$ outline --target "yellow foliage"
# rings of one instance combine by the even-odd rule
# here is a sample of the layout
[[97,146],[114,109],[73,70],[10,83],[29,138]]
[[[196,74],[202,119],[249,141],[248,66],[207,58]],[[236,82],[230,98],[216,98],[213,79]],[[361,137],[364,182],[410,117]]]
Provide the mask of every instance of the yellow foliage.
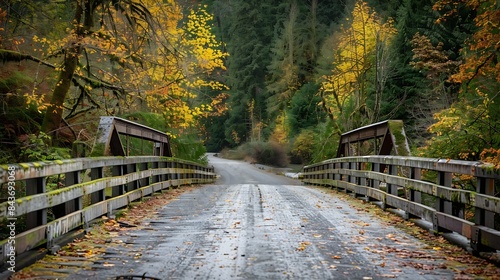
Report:
[[[150,17],[134,17],[134,24],[130,24],[130,15],[122,11],[118,11],[111,7],[109,12],[99,14],[100,24],[94,25],[97,29],[80,36],[76,35],[77,26],[66,29],[66,36],[57,40],[37,36],[33,37],[34,48],[43,58],[57,57],[65,53],[62,50],[75,45],[81,46],[80,65],[75,71],[75,75],[95,79],[101,82],[123,90],[120,100],[116,100],[116,91],[111,94],[89,84],[81,88],[94,97],[99,96],[99,103],[114,104],[119,103],[120,107],[134,110],[134,106],[148,106],[152,111],[164,114],[168,118],[170,128],[184,128],[195,126],[198,119],[211,114],[220,114],[227,109],[223,104],[225,99],[223,91],[228,89],[223,83],[206,78],[216,69],[226,69],[223,62],[227,54],[222,52],[221,43],[217,41],[212,31],[211,22],[214,18],[201,6],[185,14],[175,0],[141,0],[140,5],[149,11]],[[208,104],[201,104],[197,96],[200,91],[207,88],[221,91],[221,94],[212,100],[204,101]],[[34,94],[26,94],[28,102],[37,104],[40,110],[45,109],[48,104]],[[61,71],[60,65],[55,65],[56,71]]]
[[494,169],[499,170],[500,168],[500,149],[488,148],[490,149],[485,149],[481,152],[480,157],[481,161],[493,164],[494,168]]
[[276,121],[276,125],[270,137],[270,141],[271,141],[282,144],[288,142],[288,134],[285,121],[285,115],[284,113],[277,117]]
[[[149,96],[148,103],[155,111],[164,113],[168,120],[171,127],[186,128],[194,125],[199,117],[204,117],[213,112],[213,107],[206,104],[195,106],[191,105],[197,96],[196,92],[203,88],[209,88],[217,90],[224,90],[228,88],[222,83],[202,78],[203,76],[210,75],[214,69],[225,69],[223,58],[228,55],[219,51],[220,44],[212,33],[211,27],[209,23],[214,17],[201,8],[197,11],[191,10],[186,18],[186,22],[182,25],[185,18],[177,4],[173,1],[168,1],[169,15],[175,15],[161,21],[165,33],[169,35],[169,45],[173,49],[158,49],[156,62],[160,61],[159,65],[149,68],[148,74],[155,86],[145,93]],[[220,105],[217,112],[223,109]]]
[[466,61],[460,66],[459,72],[451,77],[452,81],[460,83],[479,77],[492,77],[496,82],[500,82],[500,60],[498,60],[498,54],[500,38],[500,11],[497,0],[486,0],[482,1],[474,0],[439,0],[434,4],[434,9],[440,11],[447,7],[453,7],[450,11],[441,17],[438,22],[446,20],[447,17],[456,12],[458,6],[464,4],[477,13],[474,20],[476,29],[471,39],[467,41],[468,45],[468,50],[463,52]]
[[[500,80],[500,63],[498,59],[498,53],[500,37],[500,10],[496,1],[492,0],[479,1],[475,0],[440,0],[435,2],[434,9],[444,14],[437,22],[445,21],[451,15],[457,12],[459,7],[466,6],[474,11],[475,30],[471,37],[466,41],[461,52],[463,58],[458,70],[453,73],[448,81],[462,84],[458,100],[450,107],[434,115],[436,123],[429,127],[429,131],[436,134],[425,149],[430,150],[434,153],[441,153],[467,160],[475,160],[480,156],[483,161],[495,161],[495,149],[490,149],[490,147],[498,148],[498,107],[494,101],[498,95],[498,87]],[[428,60],[436,70],[440,74],[448,63],[446,57],[438,53],[439,48],[421,48],[422,52],[418,54],[419,58],[433,58]],[[420,39],[416,38],[421,43],[426,43]],[[427,38],[427,45],[431,45]]]
[[321,90],[325,93],[325,98],[326,106],[332,111],[338,113],[342,111],[347,101],[351,98],[356,98],[359,105],[363,100],[365,94],[364,81],[366,72],[373,67],[372,63],[376,48],[377,43],[383,42],[388,44],[396,33],[396,31],[391,20],[385,23],[382,22],[374,12],[372,12],[368,4],[362,1],[357,1],[348,21],[348,25],[337,36],[337,44],[333,47],[335,51],[333,67],[331,75],[322,77],[323,81]]
[[30,94],[27,93],[23,95],[26,99],[26,101],[27,105],[34,104],[36,107],[39,113],[40,113],[47,108],[50,104],[44,100],[44,97],[39,95],[35,93],[36,88],[37,87],[33,88],[33,92]]

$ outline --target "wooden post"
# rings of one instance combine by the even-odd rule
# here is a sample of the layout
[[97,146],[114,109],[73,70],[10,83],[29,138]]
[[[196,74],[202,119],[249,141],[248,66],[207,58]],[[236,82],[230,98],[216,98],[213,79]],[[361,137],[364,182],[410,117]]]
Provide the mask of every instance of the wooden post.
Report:
[[[452,202],[437,196],[436,199],[435,205],[435,209],[440,212],[442,212],[451,215],[453,211]],[[438,171],[437,183],[442,186],[449,187],[451,187],[452,183],[452,173],[448,172],[446,172]],[[433,229],[438,232],[451,232],[441,227],[437,224],[437,220],[436,218],[433,224]]]
[[[489,211],[480,208],[476,208],[475,213],[475,224],[482,225],[490,228],[494,228],[495,214],[494,212]],[[491,196],[495,196],[495,180],[491,178],[478,177],[477,193],[483,194]]]
[[[161,181],[161,176],[159,175],[153,175],[151,181],[152,185],[153,183],[157,183]],[[151,168],[154,169],[159,169],[160,167],[160,165],[158,161],[155,161],[151,163]]]
[[[121,195],[125,193],[125,185],[123,185],[113,186],[110,192],[106,192],[106,196],[115,197]],[[119,176],[123,175],[124,172],[123,171],[124,167],[121,165],[114,165],[116,166],[112,166],[112,176]]]
[[[47,223],[47,209],[42,209],[33,212],[27,213],[27,217],[26,224],[28,230]],[[27,196],[46,192],[45,177],[40,177],[38,178],[26,179],[26,194]]]
[[[420,203],[422,203],[422,193],[413,189],[409,189],[408,192],[409,196],[408,199],[413,202]],[[413,179],[417,180],[421,180],[421,168],[411,167],[410,170],[410,178]],[[406,219],[415,218],[420,218],[416,216],[406,212],[405,217]]]
[[[141,187],[148,186],[150,183],[150,179],[149,177],[145,177],[147,178],[140,179],[138,183],[140,188]],[[146,162],[142,162],[144,163],[139,163],[139,170],[141,171],[148,170],[148,163]]]
[[[414,202],[421,203],[422,201],[422,196],[421,192],[414,190],[409,190],[409,199]],[[410,170],[410,178],[413,179],[417,180],[421,180],[421,169],[419,168],[412,167]]]
[[[52,207],[54,216],[56,219],[62,217],[71,213],[78,210],[82,209],[83,206],[82,197],[79,197],[74,199],[58,205]],[[75,171],[71,172],[65,173],[64,186],[67,187],[80,183],[80,171]]]
[[[397,185],[389,184],[388,182],[387,187],[387,193],[390,194],[397,196],[398,196],[398,187]],[[390,175],[394,175],[397,176],[398,174],[398,166],[394,165],[389,165],[388,167],[388,171]]]
[[[370,184],[372,188],[380,189],[380,182],[379,180],[371,179],[371,183]],[[381,165],[378,163],[373,163],[372,166],[372,171],[380,173],[381,171]]]
[[[99,191],[98,191],[91,194],[91,204],[94,204],[98,202],[103,201],[105,200],[105,196],[104,189]],[[104,167],[99,167],[95,168],[92,168],[90,173],[90,177],[92,181],[93,180],[99,179],[104,177],[103,168]]]

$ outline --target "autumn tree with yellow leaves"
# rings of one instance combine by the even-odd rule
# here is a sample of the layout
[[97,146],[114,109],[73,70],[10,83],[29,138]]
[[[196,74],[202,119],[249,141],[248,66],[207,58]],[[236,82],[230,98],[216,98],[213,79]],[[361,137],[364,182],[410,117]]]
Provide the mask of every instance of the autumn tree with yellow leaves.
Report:
[[[198,118],[208,114],[217,114],[227,109],[221,104],[226,95],[222,92],[227,87],[211,78],[212,72],[216,69],[224,69],[223,60],[226,55],[220,49],[220,44],[212,33],[211,24],[212,16],[206,12],[206,7],[199,7],[186,12],[174,1],[145,0],[141,1],[78,0],[58,5],[68,5],[64,9],[73,9],[73,19],[62,29],[62,22],[56,25],[59,31],[41,35],[35,34],[31,41],[34,48],[30,51],[25,48],[21,51],[0,49],[4,62],[30,60],[53,70],[52,93],[41,94],[34,82],[33,91],[24,93],[28,103],[35,104],[39,110],[45,112],[41,128],[45,132],[55,135],[66,120],[85,114],[93,113],[109,115],[116,115],[139,110],[157,112],[165,116],[170,128],[186,128],[195,125]],[[197,95],[204,87],[221,91],[221,95],[201,101]]]
[[435,4],[434,9],[443,13],[443,17],[438,20],[438,24],[445,21],[461,7],[465,7],[471,10],[476,15],[474,19],[475,31],[465,43],[461,53],[462,57],[458,70],[449,76],[449,82],[461,84],[460,92],[455,101],[450,107],[437,112],[434,116],[436,122],[428,129],[435,135],[422,150],[424,155],[431,155],[438,157],[458,158],[472,160],[487,158],[482,156],[486,151],[490,153],[500,148],[500,105],[498,101],[500,93],[500,61],[499,57],[500,49],[500,9],[494,0],[481,1],[471,0],[454,1],[450,0],[442,0]]
[[[333,35],[336,43],[333,47],[333,69],[330,74],[322,77],[322,87],[320,91],[322,99],[321,105],[331,118],[337,123],[342,123],[343,127],[338,127],[338,131],[346,131],[376,121],[379,115],[381,98],[386,80],[390,75],[389,54],[388,48],[392,38],[396,32],[391,21],[383,22],[371,8],[364,1],[357,1],[351,14],[343,28]],[[375,102],[373,107],[366,106],[369,95],[368,87],[370,83],[375,84],[374,98]],[[370,75],[375,76],[375,80],[369,81]]]

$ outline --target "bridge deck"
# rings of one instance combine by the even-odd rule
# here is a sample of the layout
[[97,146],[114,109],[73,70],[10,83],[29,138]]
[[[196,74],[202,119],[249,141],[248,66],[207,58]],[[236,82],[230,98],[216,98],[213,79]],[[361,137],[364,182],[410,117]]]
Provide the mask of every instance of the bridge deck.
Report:
[[[416,279],[422,271],[411,267],[403,268],[405,263],[411,262],[433,269],[425,273],[428,279],[452,278],[454,272],[441,268],[447,266],[441,255],[413,237],[370,215],[364,215],[360,220],[358,211],[341,198],[328,194],[322,189],[302,186],[241,184],[243,185],[214,185],[198,188],[181,196],[160,211],[156,219],[151,220],[142,229],[123,232],[114,238],[114,242],[123,242],[127,245],[111,248],[106,256],[107,266],[102,261],[91,265],[96,270],[82,270],[70,275],[68,279],[85,278],[95,276],[110,278],[130,272],[141,275],[145,273],[165,279],[265,279],[288,278],[317,279],[362,279],[366,277],[377,278],[392,275],[402,279]],[[401,258],[400,254],[408,254],[407,258]]]
[[[443,244],[429,245],[395,227],[393,217],[388,220],[381,220],[375,213],[382,211],[370,204],[358,202],[346,194],[340,194],[325,188],[305,186],[282,176],[275,176],[250,165],[211,158],[217,173],[222,175],[216,184],[193,188],[169,203],[151,219],[147,220],[139,227],[120,231],[103,245],[107,252],[101,256],[94,256],[92,261],[67,258],[63,263],[55,264],[50,262],[31,271],[40,275],[51,275],[58,274],[60,279],[113,279],[118,275],[132,274],[153,276],[163,279],[383,279],[387,278],[408,279],[452,279],[456,276],[470,273],[470,267],[486,268],[483,262],[470,256],[466,257],[467,263],[457,265],[451,254],[451,250]],[[483,275],[500,275],[500,269],[490,266]]]

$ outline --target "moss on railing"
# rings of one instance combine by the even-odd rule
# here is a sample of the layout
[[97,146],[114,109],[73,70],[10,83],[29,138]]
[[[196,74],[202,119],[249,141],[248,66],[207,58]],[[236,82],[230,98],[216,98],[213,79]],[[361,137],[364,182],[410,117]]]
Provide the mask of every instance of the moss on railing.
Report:
[[97,157],[104,156],[105,154],[105,144],[103,143],[96,143],[93,148],[90,154],[90,157]]
[[[172,187],[177,184],[213,183],[216,177],[211,168],[195,163],[168,157],[144,156],[146,157],[113,157],[85,158],[48,162],[42,162],[20,163],[0,166],[0,182],[4,183],[8,182],[7,172],[12,166],[16,166],[16,185],[24,184],[26,180],[42,179],[53,176],[65,176],[65,174],[76,172],[83,173],[95,168],[110,168],[114,166],[140,165],[144,163],[159,162],[175,162],[175,167],[161,167],[153,168],[153,164],[147,164],[148,169],[138,170],[127,174],[106,177],[70,185],[59,189],[17,198],[15,202],[14,217],[26,217],[26,213],[36,213],[36,211],[46,210],[57,205],[68,202],[74,199],[78,199],[96,192],[109,190],[113,187],[129,183],[128,181],[137,181],[168,174],[186,174],[182,180],[168,179],[161,182],[148,181],[148,185],[140,187],[141,196]],[[48,223],[40,218],[31,230],[17,233],[16,248],[18,254],[35,247],[46,242],[44,233],[47,229]],[[8,207],[8,202],[2,202],[0,206],[1,218],[13,217]],[[58,213],[65,216],[57,220],[59,220],[78,211],[93,213],[90,206],[65,213]],[[207,178],[196,178],[198,173]],[[115,198],[106,198],[108,204]],[[205,176],[207,173],[214,176]],[[4,239],[0,245],[5,244]],[[132,180],[124,180],[128,177]],[[22,194],[18,191],[17,195]],[[99,199],[98,203],[103,202]]]
[[402,156],[410,156],[410,153],[409,148],[407,144],[406,136],[404,132],[404,125],[402,121],[398,121],[390,120],[388,124],[390,131],[394,138],[394,143],[395,147],[394,147],[397,153],[397,155]]
[[[397,156],[364,156],[360,157],[351,157],[335,158],[303,167],[302,180],[306,184],[333,186],[341,191],[352,191],[357,195],[388,204],[387,206],[403,209],[409,214],[419,217],[433,223],[433,227],[438,231],[451,230],[471,239],[471,244],[478,244],[475,248],[489,247],[491,249],[500,250],[500,229],[498,224],[486,219],[494,215],[500,215],[500,198],[494,195],[490,195],[493,184],[496,180],[500,180],[500,174],[491,171],[491,165],[478,162]],[[456,188],[449,182],[438,183],[438,173],[442,176],[453,176],[466,175],[483,184],[481,193],[471,190]],[[367,171],[365,167],[372,164],[390,165],[394,168],[410,168],[421,171],[422,179],[418,180],[409,178],[403,174],[389,174],[389,170]],[[392,195],[387,192],[386,184],[397,188],[397,195]],[[341,169],[327,169],[331,164],[342,165]],[[391,201],[383,201],[382,193],[391,197]],[[430,182],[426,180],[431,172],[434,176]],[[332,180],[324,180],[326,176],[336,178]],[[480,233],[471,235],[474,230]],[[366,166],[358,165],[366,162]]]

